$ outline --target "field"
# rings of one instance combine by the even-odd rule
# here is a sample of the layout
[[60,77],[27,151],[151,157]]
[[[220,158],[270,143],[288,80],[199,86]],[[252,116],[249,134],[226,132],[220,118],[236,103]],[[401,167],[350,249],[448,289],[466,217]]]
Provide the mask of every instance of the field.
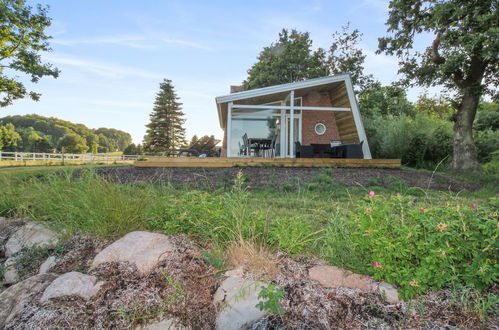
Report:
[[[171,172],[137,172],[127,167],[85,167],[28,168],[21,170],[0,170],[0,216],[26,217],[45,222],[71,236],[78,233],[107,238],[115,238],[134,230],[160,231],[169,234],[187,234],[205,248],[211,263],[226,263],[235,244],[271,254],[283,253],[294,258],[320,258],[328,263],[395,284],[403,299],[411,299],[428,292],[449,289],[460,294],[469,308],[483,321],[496,318],[498,263],[498,213],[499,205],[497,176],[458,178],[410,170],[391,170],[387,173],[358,169],[296,169],[302,174],[287,172],[287,176],[277,175],[279,168],[225,169],[221,172]],[[424,178],[435,180],[436,186],[428,185]],[[420,184],[413,178],[423,178]]]

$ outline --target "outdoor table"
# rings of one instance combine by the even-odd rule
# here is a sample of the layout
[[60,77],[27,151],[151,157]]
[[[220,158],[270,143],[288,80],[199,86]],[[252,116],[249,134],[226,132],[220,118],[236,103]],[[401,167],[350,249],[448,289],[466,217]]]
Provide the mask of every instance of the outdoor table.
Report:
[[248,138],[249,144],[251,149],[255,150],[255,154],[259,154],[262,150],[266,150],[271,148],[272,139],[266,138]]

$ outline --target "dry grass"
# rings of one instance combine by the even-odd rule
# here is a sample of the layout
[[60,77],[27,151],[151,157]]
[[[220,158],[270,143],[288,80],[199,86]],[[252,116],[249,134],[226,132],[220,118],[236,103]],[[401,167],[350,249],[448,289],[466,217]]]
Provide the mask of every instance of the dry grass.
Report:
[[277,265],[279,261],[278,259],[266,246],[245,240],[241,238],[240,239],[230,244],[227,248],[225,253],[227,262],[230,268],[234,269],[235,268],[242,267],[246,271],[262,277],[266,277],[271,278],[275,276],[278,271]]

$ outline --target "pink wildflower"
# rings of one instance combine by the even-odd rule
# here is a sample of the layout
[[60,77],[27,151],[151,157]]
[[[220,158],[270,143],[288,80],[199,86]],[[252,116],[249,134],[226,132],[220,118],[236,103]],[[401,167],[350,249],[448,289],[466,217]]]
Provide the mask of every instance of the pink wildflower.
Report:
[[470,204],[470,209],[477,209],[478,208],[477,204],[472,204],[471,206]]
[[422,212],[426,212],[428,211],[424,208],[420,208],[419,211]]
[[384,269],[384,266],[382,265],[378,262],[373,262],[373,267],[376,268]]
[[371,198],[375,197],[376,193],[374,191],[370,191],[369,194],[369,198]]

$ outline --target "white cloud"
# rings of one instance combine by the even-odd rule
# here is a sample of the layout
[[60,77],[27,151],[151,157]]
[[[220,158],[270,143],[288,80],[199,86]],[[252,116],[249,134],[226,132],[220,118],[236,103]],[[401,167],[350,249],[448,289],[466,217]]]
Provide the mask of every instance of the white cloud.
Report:
[[159,39],[164,43],[169,44],[171,44],[195,48],[208,51],[212,51],[213,49],[209,47],[205,46],[201,44],[189,41],[177,39],[163,38]]
[[68,46],[84,44],[95,45],[100,45],[104,44],[124,46],[133,48],[142,49],[153,49],[156,47],[151,44],[143,43],[147,41],[143,36],[135,35],[117,35],[115,36],[102,36],[86,38],[72,39],[57,39],[52,40],[52,43],[62,45]]
[[108,78],[116,78],[118,79],[128,77],[137,77],[151,79],[162,79],[162,76],[157,73],[133,67],[118,65],[113,63],[96,61],[93,60],[81,59],[73,57],[58,55],[53,55],[49,54],[44,56],[44,59],[57,65],[75,67],[82,71],[89,72],[95,75]]

